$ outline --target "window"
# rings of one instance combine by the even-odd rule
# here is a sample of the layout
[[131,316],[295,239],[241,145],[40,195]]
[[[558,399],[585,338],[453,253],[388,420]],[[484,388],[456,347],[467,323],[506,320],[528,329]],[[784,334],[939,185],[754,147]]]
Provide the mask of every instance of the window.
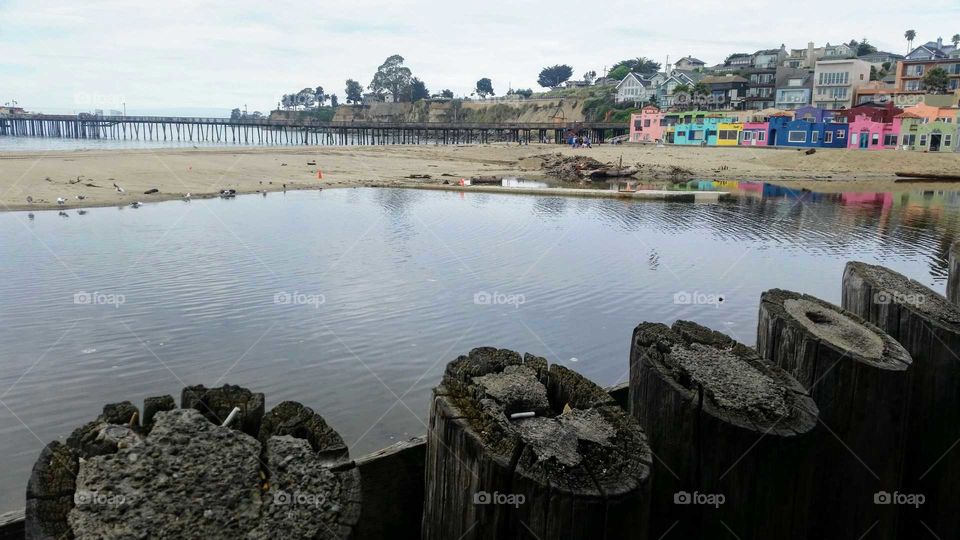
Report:
[[916,143],[916,135],[910,134],[908,135],[904,135],[902,140],[902,144],[906,146],[914,146]]
[[719,140],[737,140],[738,136],[738,132],[735,130],[719,130]]
[[884,146],[896,146],[897,142],[897,135],[893,134],[888,134],[884,136]]
[[811,143],[815,144],[818,143],[819,139],[819,133],[818,131],[815,131],[811,132]]
[[845,131],[841,130],[839,132],[838,130],[836,136],[837,138],[838,139],[845,139],[846,133]]
[[743,140],[746,141],[751,141],[753,138],[754,131],[744,131],[743,134]]
[[905,82],[904,86],[904,90],[909,91],[918,91],[920,88],[920,80],[911,80]]
[[879,134],[875,133],[871,135],[871,145],[876,147],[879,143]]
[[757,140],[761,142],[765,141],[765,133],[764,131],[760,131],[758,132],[757,133]]
[[945,136],[944,134],[944,139],[943,148],[950,149],[952,141],[952,135],[950,134],[946,134]]
[[927,135],[923,134],[921,135],[920,136],[920,141],[919,145],[922,147],[927,145]]
[[643,127],[650,127],[651,125],[651,120],[649,119],[645,119],[643,123]]
[[833,132],[831,131],[826,131],[824,134],[824,144],[828,144],[832,143],[833,139]]
[[703,140],[703,131],[697,130],[691,130],[688,135],[688,139],[692,141],[696,141]]
[[806,131],[790,131],[788,135],[788,142],[795,143],[806,143]]

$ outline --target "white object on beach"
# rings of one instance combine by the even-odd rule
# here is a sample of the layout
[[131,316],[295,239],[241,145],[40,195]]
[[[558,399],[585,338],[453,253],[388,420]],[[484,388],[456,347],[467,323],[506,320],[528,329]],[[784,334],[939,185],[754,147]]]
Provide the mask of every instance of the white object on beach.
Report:
[[222,427],[228,427],[231,422],[233,421],[240,411],[240,407],[234,407],[228,416],[222,424]]
[[65,204],[66,201],[67,200],[61,197],[58,197],[57,199],[57,203],[58,205],[62,205]]
[[514,413],[510,415],[510,420],[518,419],[534,417],[536,412],[532,411],[528,411],[530,412],[524,412]]

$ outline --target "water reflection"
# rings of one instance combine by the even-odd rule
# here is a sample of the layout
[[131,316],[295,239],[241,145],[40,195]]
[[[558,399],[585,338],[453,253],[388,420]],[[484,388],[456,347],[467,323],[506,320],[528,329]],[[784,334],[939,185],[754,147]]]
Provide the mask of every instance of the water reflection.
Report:
[[[733,200],[712,204],[558,197],[548,194],[525,195],[358,188],[144,205],[136,211],[94,208],[81,219],[61,219],[56,212],[0,213],[0,392],[13,413],[0,408],[1,512],[22,506],[23,486],[41,443],[64,435],[95,416],[103,402],[179,393],[182,382],[244,384],[267,393],[269,407],[285,399],[301,400],[318,410],[342,433],[357,455],[423,431],[429,393],[447,361],[474,346],[499,345],[536,353],[565,364],[577,357],[576,369],[603,385],[625,380],[630,330],[639,322],[693,318],[753,344],[759,293],[773,287],[792,288],[838,303],[843,265],[851,259],[885,264],[941,291],[946,278],[946,251],[960,229],[960,197],[956,192],[815,193],[758,182],[696,182],[694,188],[734,192]],[[725,294],[723,307],[676,305],[673,298],[679,291]],[[127,301],[120,307],[77,305],[73,296],[82,292],[123,293]],[[324,296],[322,305],[285,305],[274,302],[277,292]],[[523,305],[489,305],[474,301],[479,293],[525,296]]]

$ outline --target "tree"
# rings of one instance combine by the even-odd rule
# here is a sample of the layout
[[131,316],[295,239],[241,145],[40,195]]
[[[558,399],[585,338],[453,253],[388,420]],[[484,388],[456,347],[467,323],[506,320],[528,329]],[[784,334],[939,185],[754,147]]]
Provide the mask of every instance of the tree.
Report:
[[648,76],[656,73],[661,69],[661,64],[643,57],[638,58],[623,60],[614,65],[607,76],[613,79],[620,80],[624,78],[628,73],[632,72]]
[[916,31],[911,29],[906,31],[904,35],[907,41],[908,45],[908,50],[913,50],[913,41],[916,36]]
[[412,102],[430,98],[430,94],[424,82],[415,77],[411,79],[411,94],[410,98]]
[[944,94],[948,92],[949,78],[948,73],[942,68],[937,67],[928,71],[924,76],[922,80],[924,88],[930,92],[936,94]]
[[877,52],[877,48],[873,45],[869,44],[867,38],[863,38],[858,42],[852,39],[851,43],[851,47],[854,49],[856,56],[862,56],[873,53]]
[[411,70],[407,67],[403,66],[404,58],[399,55],[392,55],[386,59],[384,63],[379,66],[369,87],[370,90],[379,95],[381,95],[388,90],[393,96],[393,102],[399,102],[402,96],[409,95],[409,90],[411,83],[412,75]]
[[331,106],[332,108],[336,108],[339,106],[338,97],[336,94],[332,94],[331,96],[330,94],[330,100]]
[[242,111],[238,108],[234,108],[231,113],[231,118],[230,116],[231,121],[236,121],[242,118]]
[[295,106],[299,106],[305,109],[312,107],[316,101],[314,89],[307,87],[298,92],[296,96]]
[[476,83],[476,87],[475,91],[482,99],[485,98],[489,95],[495,95],[491,80],[485,77],[480,79]]
[[694,95],[699,95],[706,96],[711,94],[711,90],[706,84],[702,82],[698,82],[692,87],[691,92]]
[[546,67],[542,69],[538,77],[538,84],[543,87],[549,88],[556,87],[570,79],[573,73],[572,68],[568,65],[553,65],[555,66]]
[[871,65],[870,70],[870,81],[876,81],[881,79],[881,78],[878,71],[874,65]]
[[960,46],[960,34],[954,34],[951,39],[952,44],[953,42],[954,47],[958,47],[959,44]]
[[451,99],[454,97],[454,93],[449,89],[445,89],[441,91],[440,95],[442,98]]
[[521,96],[525,98],[530,98],[533,94],[533,90],[531,89],[515,89],[514,93]]
[[252,118],[255,119],[260,119],[264,116],[262,112],[258,111],[254,111],[252,114]]
[[347,103],[358,104],[362,102],[362,95],[363,89],[359,82],[352,79],[347,79],[346,82],[345,94]]
[[591,70],[584,73],[583,78],[584,82],[585,82],[589,85],[593,82],[597,75],[595,70]]
[[322,107],[328,98],[327,97],[322,86],[317,86],[314,90],[314,94],[317,105],[318,108]]

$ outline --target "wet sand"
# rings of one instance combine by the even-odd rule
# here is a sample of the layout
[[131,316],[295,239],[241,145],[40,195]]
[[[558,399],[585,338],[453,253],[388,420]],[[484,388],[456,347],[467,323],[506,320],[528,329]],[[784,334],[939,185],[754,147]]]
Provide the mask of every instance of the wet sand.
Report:
[[[960,153],[930,154],[900,151],[869,151],[822,149],[811,155],[792,149],[654,147],[628,144],[575,150],[565,146],[492,144],[465,146],[373,146],[281,148],[218,148],[0,153],[0,210],[58,208],[57,197],[67,199],[63,207],[108,206],[182,198],[188,192],[194,197],[213,197],[222,189],[235,189],[239,193],[288,189],[312,189],[349,186],[455,182],[461,178],[481,175],[544,178],[537,156],[545,154],[588,155],[603,162],[641,163],[644,177],[667,179],[675,166],[688,170],[694,179],[749,180],[781,183],[819,191],[881,191],[919,189],[950,189],[951,183],[894,184],[894,171],[928,173],[960,170]],[[145,191],[158,188],[159,193],[146,196]],[[126,193],[118,193],[112,183],[120,185]],[[410,175],[431,175],[430,179],[414,178]]]

